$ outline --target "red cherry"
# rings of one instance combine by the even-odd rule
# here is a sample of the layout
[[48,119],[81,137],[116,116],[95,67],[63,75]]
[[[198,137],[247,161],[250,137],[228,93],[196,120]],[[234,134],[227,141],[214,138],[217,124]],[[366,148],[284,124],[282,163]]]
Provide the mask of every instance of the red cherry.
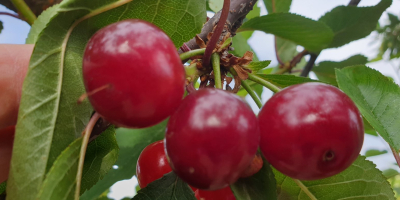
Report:
[[15,131],[15,126],[10,126],[8,127],[0,130],[0,183],[1,183],[7,180],[9,172],[12,153],[13,144]]
[[[144,188],[150,183],[160,178],[165,174],[171,172],[172,170],[168,162],[164,149],[164,141],[160,140],[149,145],[143,150],[139,156],[136,167],[136,174],[140,188]],[[198,189],[190,186],[194,192]]]
[[356,106],[347,95],[335,87],[320,83],[306,83],[289,87],[276,94],[264,105],[259,114],[259,120],[261,135],[261,140],[260,147],[264,155],[271,165],[284,174],[290,177],[303,180],[313,180],[325,178],[332,176],[341,172],[352,164],[357,157],[362,147],[364,135],[363,122],[360,114]]
[[195,197],[199,200],[236,200],[236,199],[232,191],[229,186],[222,189],[213,191],[201,190],[197,190],[195,193]]
[[205,190],[215,190],[223,188],[235,182],[243,171],[248,167],[257,151],[259,140],[259,130],[256,117],[250,107],[241,99],[235,95],[221,90],[213,89],[202,89],[192,93],[183,100],[180,106],[175,113],[171,116],[167,126],[166,136],[165,140],[166,146],[166,153],[169,158],[170,164],[175,173],[183,180],[194,187]]
[[151,126],[156,124],[167,118],[179,105],[184,93],[185,72],[177,51],[174,45],[167,35],[160,29],[152,24],[141,20],[131,19],[112,24],[103,28],[93,35],[87,44],[83,59],[83,77],[86,90],[89,94],[89,99],[94,109],[108,121],[122,127],[137,128],[141,128]]
[[172,171],[165,154],[164,147],[164,141],[162,140],[153,143],[147,146],[141,153],[138,159],[136,167],[136,174],[140,188],[144,188],[150,183],[162,177],[163,175]]

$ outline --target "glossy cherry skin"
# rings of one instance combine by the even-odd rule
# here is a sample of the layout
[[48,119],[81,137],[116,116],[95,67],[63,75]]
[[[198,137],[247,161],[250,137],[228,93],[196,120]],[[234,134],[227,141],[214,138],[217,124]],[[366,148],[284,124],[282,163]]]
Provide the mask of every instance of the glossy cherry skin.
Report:
[[164,149],[164,141],[162,140],[153,143],[149,145],[143,150],[139,156],[136,167],[136,174],[140,188],[144,188],[150,183],[160,178],[165,174],[171,172],[172,170],[168,162]]
[[89,93],[101,89],[88,97],[94,109],[108,121],[119,126],[131,128],[139,128],[148,127],[156,124],[167,118],[179,105],[184,93],[185,72],[177,51],[174,45],[167,35],[159,28],[147,22],[135,19],[131,19],[112,24],[101,29],[93,35],[87,44],[83,59],[83,77],[86,90]]
[[12,153],[13,144],[15,131],[15,126],[10,126],[8,127],[0,130],[0,183],[1,183],[7,180],[9,172]]
[[213,191],[203,190],[196,190],[195,195],[195,197],[199,200],[236,200],[236,199],[232,191],[229,186],[222,189]]
[[170,164],[175,173],[183,180],[194,187],[205,190],[215,190],[223,188],[235,182],[243,171],[249,166],[257,150],[259,143],[259,129],[255,115],[249,106],[237,96],[231,93],[215,89],[201,89],[192,93],[185,98],[176,112],[171,116],[167,126],[165,141],[167,155],[169,158]]
[[263,107],[258,116],[260,127],[261,138],[260,147],[264,155],[271,165],[284,174],[290,177],[302,180],[313,180],[325,178],[332,176],[341,172],[351,165],[358,156],[362,146],[364,137],[363,122],[359,111],[356,106],[348,96],[337,88],[332,86],[320,83],[306,83],[289,87],[274,95]]

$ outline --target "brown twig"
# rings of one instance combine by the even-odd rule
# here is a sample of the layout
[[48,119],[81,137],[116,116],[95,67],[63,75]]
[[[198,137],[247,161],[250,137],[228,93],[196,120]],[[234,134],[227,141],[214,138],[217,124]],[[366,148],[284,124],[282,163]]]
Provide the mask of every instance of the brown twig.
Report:
[[[236,33],[236,30],[241,26],[244,19],[248,13],[252,10],[254,5],[256,4],[257,0],[231,0],[230,7],[230,11],[227,18],[226,22],[227,26],[224,28],[222,37],[229,32],[233,37]],[[205,42],[209,40],[207,37],[209,33],[213,31],[213,29],[218,22],[221,16],[221,11],[219,11],[209,20],[205,24],[202,29],[201,33],[197,35]],[[189,41],[185,43],[190,49],[194,50],[199,48],[196,42],[195,37]],[[179,53],[183,53],[180,50]]]
[[362,0],[351,0],[348,5],[349,6],[357,6],[360,2]]
[[308,75],[312,69],[318,56],[320,55],[318,54],[311,53],[310,56],[311,54],[311,56],[307,64],[303,70],[300,76],[304,77],[308,77]]

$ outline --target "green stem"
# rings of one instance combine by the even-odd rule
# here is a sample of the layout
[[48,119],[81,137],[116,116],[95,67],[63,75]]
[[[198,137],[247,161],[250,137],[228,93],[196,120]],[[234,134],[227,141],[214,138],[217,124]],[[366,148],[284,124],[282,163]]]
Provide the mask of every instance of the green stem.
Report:
[[[260,99],[253,89],[252,89],[248,83],[242,80],[241,79],[241,84],[243,87],[253,99],[259,108],[263,107],[262,106],[262,103]],[[233,76],[237,76],[237,72],[232,68],[230,68],[230,72]]]
[[249,75],[248,79],[262,85],[266,87],[272,91],[276,93],[280,91],[281,91],[281,89],[273,84],[267,81],[256,75],[248,73],[250,74],[247,75]]
[[292,179],[301,189],[311,200],[317,200],[317,199],[308,189],[300,180],[296,179]]
[[214,77],[215,87],[218,89],[222,89],[221,73],[220,68],[220,57],[218,53],[213,53],[211,57],[211,60],[213,68]]
[[262,103],[260,99],[256,93],[250,86],[248,83],[242,80],[241,83],[241,84],[243,87],[253,99],[259,108],[261,109],[262,105]]
[[184,66],[186,77],[186,79],[190,82],[196,81],[195,80],[198,76],[199,78],[199,73],[197,69],[197,65],[198,64],[194,63],[188,66]]
[[18,11],[29,24],[32,25],[36,19],[36,17],[35,15],[29,7],[25,2],[24,0],[11,0],[11,1]]
[[180,53],[180,58],[181,60],[185,60],[190,59],[190,58],[195,56],[202,55],[205,53],[205,48],[201,48],[203,49],[197,49],[182,53],[181,55]]

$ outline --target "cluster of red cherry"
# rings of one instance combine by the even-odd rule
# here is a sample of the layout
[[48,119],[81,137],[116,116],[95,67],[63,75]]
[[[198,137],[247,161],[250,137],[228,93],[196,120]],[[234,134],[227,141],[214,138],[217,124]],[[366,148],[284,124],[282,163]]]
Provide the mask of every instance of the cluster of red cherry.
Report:
[[161,29],[147,22],[139,20],[125,20],[108,26],[95,33],[87,45],[84,56],[83,65],[84,82],[91,104],[98,113],[108,121],[121,127],[134,128],[142,128],[152,126],[170,117],[168,123],[164,140],[149,145],[140,155],[137,166],[137,174],[140,186],[143,187],[172,170],[183,180],[191,185],[199,199],[225,199],[214,196],[221,195],[229,199],[235,199],[228,186],[236,182],[251,164],[259,148],[269,163],[279,171],[292,178],[310,180],[325,178],[336,174],[347,168],[357,157],[363,142],[363,123],[359,112],[351,99],[335,87],[320,83],[307,83],[289,87],[274,95],[263,107],[257,117],[248,105],[235,94],[216,89],[201,89],[191,93],[183,99],[185,82],[185,72],[179,56],[173,43]]

